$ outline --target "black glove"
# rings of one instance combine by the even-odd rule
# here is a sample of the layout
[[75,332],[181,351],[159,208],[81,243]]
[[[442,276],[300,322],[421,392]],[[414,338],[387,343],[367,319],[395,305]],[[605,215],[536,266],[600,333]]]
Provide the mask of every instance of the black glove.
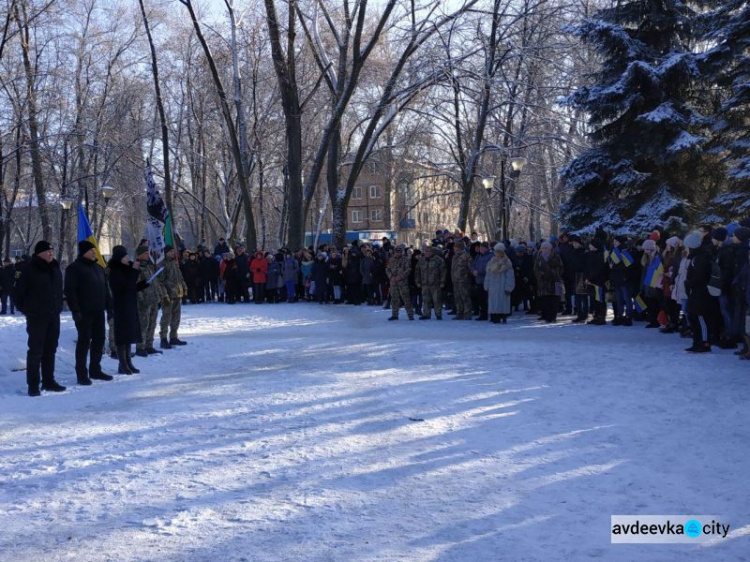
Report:
[[141,291],[147,288],[150,284],[147,280],[141,280],[137,282],[136,287],[136,291]]

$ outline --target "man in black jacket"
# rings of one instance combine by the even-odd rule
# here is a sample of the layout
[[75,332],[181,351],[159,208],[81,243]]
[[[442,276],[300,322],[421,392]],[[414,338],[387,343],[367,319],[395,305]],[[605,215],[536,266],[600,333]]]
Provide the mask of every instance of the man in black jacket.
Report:
[[21,270],[15,284],[15,305],[26,317],[28,340],[27,365],[28,396],[40,396],[40,366],[42,390],[60,392],[67,389],[54,380],[55,359],[60,331],[60,314],[62,310],[63,293],[62,288],[62,276],[58,262],[54,258],[52,245],[46,241],[41,241],[36,244],[33,257]]
[[[105,314],[111,310],[111,300],[104,269],[98,264],[94,246],[91,242],[84,240],[78,243],[78,259],[67,268],[65,278],[65,295],[76,325],[78,336],[75,353],[77,382],[82,385],[91,385],[91,379],[110,381],[113,377],[102,372],[101,362],[105,341]],[[90,360],[88,370],[86,365],[90,350]]]

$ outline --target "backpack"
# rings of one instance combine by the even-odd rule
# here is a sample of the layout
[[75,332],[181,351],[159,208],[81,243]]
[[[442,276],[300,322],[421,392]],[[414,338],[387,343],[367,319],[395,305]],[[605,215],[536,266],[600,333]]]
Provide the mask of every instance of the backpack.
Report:
[[718,262],[718,258],[716,258],[711,261],[711,276],[707,287],[710,295],[714,297],[718,297],[722,295],[722,288],[724,285],[724,280],[722,272]]

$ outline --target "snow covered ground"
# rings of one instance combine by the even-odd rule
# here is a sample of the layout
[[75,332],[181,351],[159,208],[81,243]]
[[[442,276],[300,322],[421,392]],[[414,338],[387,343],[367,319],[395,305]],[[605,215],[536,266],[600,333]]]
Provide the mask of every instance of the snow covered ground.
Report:
[[[73,371],[74,325],[64,314],[57,373],[68,392],[27,398],[24,372],[11,372],[25,363],[25,331],[22,317],[0,317],[0,561],[114,561],[587,560],[741,560],[750,558],[750,454],[748,450],[750,366],[727,351],[698,356],[683,353],[689,341],[637,327],[546,325],[516,315],[505,327],[476,322],[385,322],[389,312],[373,307],[286,305],[184,306],[182,336],[190,345],[149,359],[134,358],[142,374],[76,387]],[[611,514],[705,514],[718,514],[732,529],[729,537],[712,545],[610,545]],[[115,362],[106,358],[105,369],[115,373]]]

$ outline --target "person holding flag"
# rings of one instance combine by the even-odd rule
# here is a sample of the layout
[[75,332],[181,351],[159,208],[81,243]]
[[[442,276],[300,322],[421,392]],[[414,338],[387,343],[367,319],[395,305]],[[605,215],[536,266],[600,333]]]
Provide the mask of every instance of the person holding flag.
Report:
[[623,252],[627,252],[627,247],[628,241],[626,236],[616,236],[613,242],[613,249],[609,254],[608,260],[611,268],[611,278],[613,285],[615,296],[615,316],[611,324],[615,325],[632,326],[633,306],[628,268],[633,264],[628,265],[628,259],[623,259]]
[[648,239],[643,242],[643,246],[644,253],[641,259],[641,263],[643,270],[640,286],[640,290],[646,304],[645,312],[648,322],[645,328],[656,328],[660,327],[658,320],[658,313],[662,307],[660,299],[663,293],[662,288],[663,267],[655,240]]
[[585,265],[584,269],[585,283],[589,290],[590,295],[590,299],[593,315],[593,319],[588,321],[587,324],[598,325],[605,325],[606,319],[607,307],[605,297],[605,284],[608,280],[609,274],[604,258],[603,243],[598,239],[594,239],[589,242],[587,251],[585,257]]

